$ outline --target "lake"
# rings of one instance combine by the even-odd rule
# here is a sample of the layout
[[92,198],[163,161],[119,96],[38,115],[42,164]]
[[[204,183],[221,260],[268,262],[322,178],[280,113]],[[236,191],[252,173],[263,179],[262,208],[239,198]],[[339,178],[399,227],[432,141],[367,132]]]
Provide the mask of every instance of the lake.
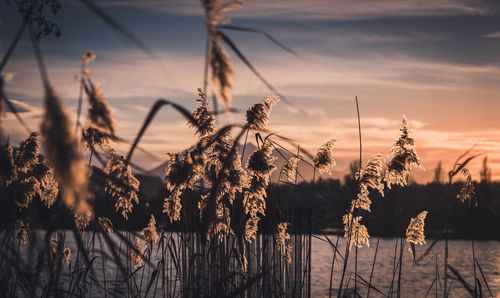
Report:
[[[441,279],[443,275],[444,251],[444,240],[436,242],[429,255],[424,256],[416,265],[406,245],[403,255],[401,290],[403,297],[424,297],[429,290],[429,296],[436,296],[436,289],[435,284],[431,287],[436,277],[436,263],[439,269],[438,273]],[[329,285],[333,251],[329,243],[325,240],[324,236],[316,235],[312,239],[312,261],[311,292],[313,297],[327,297]],[[382,297],[389,293],[392,278],[394,250],[396,239],[385,238],[380,240],[377,257],[374,269],[372,284],[376,289],[371,289],[370,296],[375,297]],[[500,296],[500,241],[475,241],[475,254],[494,297]],[[471,240],[449,240],[449,264],[460,273],[465,281],[473,284],[473,270]],[[365,280],[369,281],[377,238],[371,238],[371,248],[358,248],[357,265],[358,275]],[[354,262],[357,251],[353,248],[350,252],[349,262],[345,277],[349,289],[354,289]],[[455,279],[451,282],[450,297],[471,297],[459,282]],[[333,289],[338,289],[342,271],[343,261],[337,256],[334,268]],[[104,266],[108,281],[115,278],[117,267],[114,262],[106,261]],[[73,252],[71,259],[74,263],[76,256],[75,243],[71,233],[67,233],[65,247],[70,247]],[[421,257],[434,240],[428,239],[426,245],[416,247],[416,258]],[[102,279],[103,266],[101,258],[96,258],[94,265],[97,275]],[[476,267],[478,277],[481,282],[484,296],[490,296],[481,274],[480,270]],[[345,240],[340,236],[337,248],[344,254],[346,247]],[[358,291],[362,296],[366,296],[367,288],[359,280]],[[22,246],[21,253],[25,259],[29,257],[28,246]],[[156,264],[161,258],[160,254],[152,253],[152,263]],[[92,232],[84,232],[84,243],[92,238]],[[100,296],[103,292],[94,288],[92,296]],[[44,231],[36,231],[37,239],[42,239]],[[336,243],[337,237],[330,234],[329,238],[332,243]],[[98,241],[96,237],[96,254],[100,254]],[[111,235],[112,240],[119,243],[117,235]],[[442,290],[440,286],[437,295],[442,297]],[[393,287],[397,287],[397,277]],[[110,255],[110,250],[104,249]],[[383,295],[376,291],[382,291]],[[453,275],[450,270],[449,275]]]

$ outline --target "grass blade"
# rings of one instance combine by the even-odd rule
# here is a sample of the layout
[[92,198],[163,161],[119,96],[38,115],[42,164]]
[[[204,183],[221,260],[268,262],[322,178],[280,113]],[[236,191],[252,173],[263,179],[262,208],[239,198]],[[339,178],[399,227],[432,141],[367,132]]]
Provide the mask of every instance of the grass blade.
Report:
[[[448,267],[459,281],[462,285],[467,291],[471,296],[475,296],[474,290],[472,289],[470,284],[464,280],[464,279],[461,275],[455,268],[450,265],[448,265]],[[449,293],[449,292],[450,291],[446,292]]]
[[187,119],[191,122],[195,122],[191,114],[188,110],[181,106],[168,100],[164,99],[160,99],[155,102],[145,120],[130,149],[127,155],[127,162],[129,162],[135,149],[137,146],[141,138],[157,113],[160,109],[162,107],[166,105],[170,105]]
[[263,35],[265,37],[282,49],[287,52],[293,55],[298,57],[299,55],[294,51],[279,41],[271,35],[264,31],[257,29],[247,27],[231,25],[225,24],[227,25],[218,25],[217,28],[219,29],[223,29],[239,31],[255,33]]

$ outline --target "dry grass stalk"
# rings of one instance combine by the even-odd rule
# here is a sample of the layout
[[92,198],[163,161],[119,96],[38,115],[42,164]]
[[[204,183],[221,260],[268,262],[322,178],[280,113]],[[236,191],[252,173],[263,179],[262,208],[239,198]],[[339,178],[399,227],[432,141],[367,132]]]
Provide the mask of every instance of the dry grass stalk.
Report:
[[56,255],[59,248],[60,240],[59,238],[52,238],[49,243],[49,250],[52,258],[54,258]]
[[287,161],[283,166],[280,173],[280,177],[285,177],[288,182],[293,183],[295,182],[297,173],[297,169],[298,161],[301,160],[297,157],[292,157],[287,160]]
[[10,142],[10,137],[6,143],[0,145],[0,186],[7,187],[13,182],[17,180],[17,174],[15,165],[14,160],[13,149]]
[[142,257],[143,251],[142,251],[140,239],[137,237],[136,236],[133,243],[133,247],[130,250],[131,261],[134,267],[135,268],[139,267],[143,265],[143,259]]
[[82,159],[81,153],[79,149],[78,141],[71,128],[66,110],[52,89],[49,87],[46,87],[45,110],[41,127],[41,132],[43,140],[43,146],[49,163],[54,169],[56,179],[64,190],[63,195],[63,199],[66,206],[77,213],[81,213],[92,214],[90,207],[87,203],[89,199],[89,195],[87,191],[87,177],[88,169]]
[[393,184],[402,186],[406,186],[410,170],[414,167],[424,168],[416,151],[415,150],[415,141],[411,136],[412,132],[410,130],[409,123],[405,115],[403,115],[402,126],[400,129],[400,136],[392,148],[387,157],[393,156],[388,165],[388,168],[385,179],[388,188],[390,189]]
[[223,101],[228,111],[231,109],[232,101],[232,91],[233,69],[232,61],[222,45],[221,39],[217,33],[216,27],[223,19],[226,12],[231,8],[242,5],[242,1],[238,0],[229,0],[224,2],[221,0],[202,0],[202,4],[205,12],[205,22],[209,43],[209,62],[212,72],[211,78],[219,93],[220,97]]
[[199,99],[198,99],[201,103],[193,112],[192,117],[193,115],[194,123],[188,122],[189,125],[195,128],[195,135],[201,138],[211,135],[215,132],[215,115],[211,112],[210,107],[210,102],[206,101],[205,94],[199,87],[198,91],[199,95]]
[[[226,129],[220,134],[212,135],[213,142],[209,147],[205,149],[206,153],[199,152],[194,156],[199,156],[200,162],[203,155],[207,159],[199,163],[197,180],[205,177],[212,186],[208,192],[202,195],[198,203],[198,207],[200,211],[200,216],[203,220],[206,213],[209,199],[213,199],[214,207],[213,212],[213,222],[208,226],[207,233],[207,238],[216,235],[221,239],[225,235],[234,233],[230,226],[231,221],[230,210],[230,205],[232,205],[237,194],[242,192],[247,183],[247,176],[241,165],[241,158],[238,152],[238,147],[234,142],[230,140],[230,129]],[[204,143],[203,138],[199,143]],[[200,150],[198,145],[196,150]],[[205,139],[208,139],[208,135]]]
[[[3,75],[0,74],[0,119],[2,119],[6,117],[6,103],[5,105],[6,98],[4,98],[4,84],[5,86]],[[1,60],[2,56],[0,54],[0,62]]]
[[247,168],[251,175],[248,189],[244,194],[244,199],[243,203],[246,214],[250,216],[246,223],[245,238],[249,243],[254,238],[258,229],[259,214],[263,216],[265,215],[266,205],[267,187],[269,183],[271,174],[276,168],[273,164],[273,162],[276,158],[271,155],[273,149],[271,141],[267,139],[264,142],[261,147],[252,153],[247,162]]
[[146,248],[150,246],[152,247],[156,244],[157,244],[159,239],[156,228],[156,222],[155,217],[151,214],[150,220],[148,226],[142,230],[142,237],[146,244]]
[[110,219],[105,217],[98,217],[98,220],[99,226],[102,232],[109,233],[113,233],[114,229],[113,230],[113,225]]
[[86,202],[82,202],[82,204],[86,204],[82,205],[74,211],[74,222],[77,229],[77,230],[81,231],[85,230],[88,227],[93,216],[90,206],[89,206],[85,205],[88,204]]
[[38,133],[33,133],[25,140],[20,142],[19,147],[16,158],[16,162],[18,171],[26,172],[32,168],[38,162],[39,158],[39,145],[37,137],[38,137]]
[[273,105],[280,101],[280,96],[268,96],[263,99],[249,108],[246,113],[246,122],[245,126],[254,129],[260,130],[264,129],[266,125],[269,120],[269,115],[271,111]]
[[28,224],[25,220],[17,219],[15,225],[15,229],[17,230],[16,237],[23,245],[26,245],[28,242],[28,235],[30,227],[29,222]]
[[103,94],[100,86],[94,86],[93,84],[89,84],[90,86],[85,85],[85,89],[88,95],[89,104],[88,113],[88,117],[90,121],[92,126],[95,127],[111,136],[115,135],[115,125],[113,115]]
[[92,61],[94,61],[96,57],[94,53],[91,51],[85,51],[81,58],[81,63],[82,67],[83,67],[87,65]]
[[53,169],[48,166],[46,162],[39,162],[35,167],[32,172],[32,174],[37,180],[40,186],[37,188],[38,194],[40,198],[47,208],[50,208],[55,202],[57,198],[59,191],[58,184],[54,177],[54,173]]
[[362,217],[360,216],[353,217],[352,213],[349,213],[343,216],[344,230],[344,236],[348,241],[350,250],[353,245],[359,248],[365,245],[368,247],[370,246],[369,241],[370,236],[366,226],[360,223]]
[[98,147],[103,151],[107,151],[110,149],[109,142],[111,140],[110,135],[94,127],[88,127],[82,131],[82,145],[84,150],[92,150],[92,148]]
[[69,248],[65,248],[62,253],[62,258],[61,260],[62,264],[66,264],[69,265],[70,261],[71,253],[71,249]]
[[462,173],[466,179],[463,185],[460,190],[460,192],[457,196],[458,199],[463,203],[469,201],[467,202],[472,202],[475,196],[475,190],[471,174],[469,170],[465,168],[464,167],[461,171]]
[[424,229],[425,223],[425,219],[428,213],[427,211],[422,211],[421,213],[417,215],[417,217],[411,219],[406,231],[406,241],[413,244],[417,245],[422,245],[426,243],[425,238]]
[[139,190],[139,186],[140,182],[135,178],[129,165],[128,165],[124,156],[117,153],[112,149],[107,152],[107,162],[104,170],[105,176],[105,190],[112,195],[115,200],[115,210],[120,213],[126,219],[128,219],[128,215],[132,213],[133,203],[138,204],[139,202],[137,194]]
[[360,177],[358,177],[359,185],[359,191],[356,199],[352,201],[351,212],[355,209],[362,209],[371,212],[371,201],[369,197],[369,188],[376,190],[378,190],[381,195],[384,196],[384,185],[382,182],[382,160],[380,154],[375,154],[372,158],[368,163],[365,169],[361,171]]
[[10,189],[18,207],[23,208],[27,208],[30,204],[35,196],[38,195],[40,199],[46,206],[50,208],[56,200],[58,193],[58,185],[54,178],[53,170],[43,161],[40,161],[38,134],[34,132],[25,140],[22,140],[15,155],[9,141],[4,145],[0,145],[0,161],[2,165],[2,169],[0,173],[1,180],[0,187],[4,187],[7,191]]
[[207,236],[213,235],[218,237],[219,241],[222,241],[225,235],[234,234],[234,232],[231,227],[231,217],[230,210],[224,203],[219,200],[219,201],[216,207],[216,215],[214,223],[209,227],[209,231]]
[[163,212],[168,215],[171,222],[180,220],[180,212],[182,208],[181,202],[181,198],[183,194],[187,189],[191,188],[198,175],[197,168],[190,154],[184,154],[182,158],[177,154],[169,153],[169,162],[166,170],[165,179],[167,183],[167,188],[169,195],[164,199]]
[[286,222],[281,222],[283,223],[279,223],[276,229],[275,236],[275,249],[281,251],[281,256],[283,260],[284,261],[290,264],[291,262],[291,254],[293,250],[294,246],[294,244],[293,243],[289,243],[290,241],[290,235],[287,231],[290,225],[290,223]]
[[16,203],[19,208],[28,208],[28,207],[32,200],[39,190],[38,188],[39,186],[38,181],[33,177],[29,177],[17,183],[17,198]]
[[334,139],[332,139],[322,145],[318,150],[313,160],[315,169],[317,169],[320,174],[327,173],[325,174],[330,174],[330,169],[336,165],[335,161],[333,157],[333,151],[334,143],[337,141]]

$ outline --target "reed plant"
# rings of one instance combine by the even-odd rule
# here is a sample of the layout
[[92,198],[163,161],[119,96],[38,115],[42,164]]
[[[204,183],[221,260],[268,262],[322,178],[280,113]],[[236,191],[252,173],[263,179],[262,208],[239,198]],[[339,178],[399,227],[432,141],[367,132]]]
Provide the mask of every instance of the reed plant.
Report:
[[[313,155],[289,139],[267,129],[272,107],[280,102],[293,106],[261,75],[224,31],[235,30],[262,34],[288,52],[296,54],[265,32],[249,28],[223,24],[226,11],[243,4],[239,0],[202,0],[207,33],[205,65],[202,86],[197,93],[198,106],[192,111],[169,99],[159,98],[151,108],[132,142],[119,137],[112,108],[104,97],[105,89],[93,81],[88,64],[96,58],[89,50],[82,55],[78,80],[79,89],[75,127],[70,123],[68,111],[51,83],[39,43],[43,23],[58,35],[58,27],[42,14],[48,6],[55,5],[53,12],[58,10],[58,1],[19,1],[23,24],[0,62],[0,118],[5,116],[6,105],[30,134],[15,147],[9,139],[0,145],[0,187],[2,216],[0,238],[0,293],[4,296],[73,296],[252,297],[257,296],[310,297],[312,280],[312,217],[310,208],[287,208],[273,203],[272,184],[284,184],[296,190],[300,180],[310,183],[310,197],[316,196],[315,184],[318,177],[330,173],[335,166],[335,139],[327,140]],[[386,296],[403,296],[403,257],[407,243],[416,266],[420,259],[431,255],[436,239],[426,251],[418,256],[416,247],[426,243],[424,226],[428,210],[422,210],[407,223],[402,208],[395,244],[389,293],[384,293],[372,283],[380,240],[378,236],[368,282],[358,271],[358,253],[371,245],[368,220],[377,202],[372,200],[376,193],[381,197],[395,188],[403,194],[411,169],[423,167],[416,150],[407,119],[403,114],[400,134],[384,162],[382,154],[375,154],[363,169],[361,123],[358,100],[356,96],[359,141],[359,165],[354,170],[356,191],[338,225],[343,227],[334,244],[327,235],[314,238],[327,242],[332,250],[328,296],[336,293],[338,297],[359,296],[364,290]],[[131,160],[136,149],[148,153],[139,143],[161,108],[169,106],[184,117],[196,140],[190,147],[180,152],[169,152],[163,180],[165,187],[159,212],[141,199],[144,190],[138,177],[142,169]],[[39,133],[28,127],[5,93],[5,84],[1,73],[27,28],[37,60],[44,91],[44,110]],[[224,103],[227,112],[233,112],[233,63],[225,47],[229,47],[274,95],[257,100],[246,112],[240,122],[222,126],[217,121],[217,99]],[[468,293],[476,297],[484,295],[483,284],[493,296],[476,254],[474,240],[471,239],[473,286],[448,261],[448,230],[445,235],[444,271],[441,275],[435,258],[435,275],[428,292],[434,287],[437,296],[439,284],[444,297],[450,296],[449,278],[457,279]],[[474,207],[482,203],[475,193],[471,173],[464,167],[476,157],[468,152],[458,158],[449,174],[448,221],[452,198],[470,205],[470,222],[475,220]],[[80,0],[114,29],[155,58],[154,53],[124,27],[89,0]],[[452,193],[452,178],[461,173],[466,178],[458,195]],[[342,262],[338,289],[333,289],[336,262]],[[350,251],[355,248],[354,274],[347,273]],[[131,147],[125,156],[116,151],[117,143],[126,143]],[[217,96],[212,105],[207,99],[209,80]],[[256,149],[245,156],[249,137],[255,138]],[[284,163],[275,182],[271,180],[278,161]],[[338,247],[341,234],[346,239],[346,247],[343,255]],[[300,171],[309,166],[313,173],[311,182]],[[31,228],[48,219],[43,231]],[[84,106],[87,110],[85,120],[81,122]],[[349,287],[353,275],[354,287]],[[84,160],[86,150],[89,158]]]

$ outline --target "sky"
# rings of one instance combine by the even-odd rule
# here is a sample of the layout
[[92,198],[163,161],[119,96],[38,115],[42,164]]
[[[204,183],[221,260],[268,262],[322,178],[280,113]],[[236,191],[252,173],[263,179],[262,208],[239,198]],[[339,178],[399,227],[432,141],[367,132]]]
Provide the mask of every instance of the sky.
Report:
[[[359,99],[364,165],[375,152],[386,156],[398,135],[403,113],[408,118],[425,171],[413,170],[411,179],[423,183],[432,180],[437,162],[442,161],[445,170],[450,170],[458,155],[477,144],[473,152],[484,154],[469,165],[474,179],[478,180],[482,157],[486,155],[495,181],[500,178],[500,3],[493,1],[467,0],[429,0],[407,1],[385,0],[347,0],[275,1],[253,0],[228,12],[226,20],[233,25],[249,27],[265,31],[296,52],[298,56],[287,53],[261,35],[247,32],[225,31],[263,76],[287,98],[273,108],[268,129],[295,140],[304,149],[314,153],[321,144],[332,138],[337,140],[334,150],[337,166],[331,175],[337,179],[349,172],[349,163],[359,157],[359,146],[355,96]],[[96,60],[89,65],[93,81],[100,84],[116,118],[118,136],[131,141],[136,134],[155,99],[166,98],[193,110],[196,105],[197,89],[202,86],[206,33],[200,1],[192,0],[103,0],[94,2],[148,46],[157,58],[150,56],[108,26],[105,22],[76,0],[66,0],[58,14],[48,17],[59,25],[62,35],[43,37],[40,43],[52,84],[74,118],[79,88],[78,76],[81,55],[89,49],[96,54]],[[3,73],[6,82],[5,91],[32,129],[38,131],[43,108],[43,89],[29,37],[25,34]],[[136,152],[133,160],[144,168],[153,168],[167,159],[166,153],[182,151],[196,142],[193,131],[175,111],[165,108],[157,116],[141,143],[155,158]],[[219,124],[242,122],[246,109],[266,96],[273,95],[228,48],[234,64],[235,73],[233,103],[238,112],[219,116]],[[7,49],[22,21],[14,6],[1,1],[0,7],[2,53]],[[15,143],[28,135],[9,112],[0,125]],[[119,152],[126,153],[128,144],[115,144]]]

